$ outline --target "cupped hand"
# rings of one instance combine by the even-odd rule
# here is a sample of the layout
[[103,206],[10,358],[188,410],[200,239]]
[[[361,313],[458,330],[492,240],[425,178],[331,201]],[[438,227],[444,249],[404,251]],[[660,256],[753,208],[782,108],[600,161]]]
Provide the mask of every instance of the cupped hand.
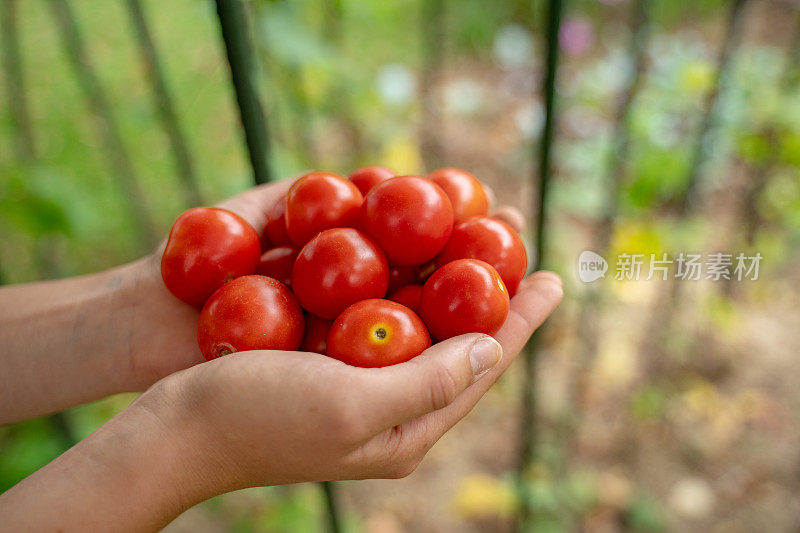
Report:
[[[132,291],[136,313],[128,326],[130,333],[130,369],[135,390],[143,390],[166,375],[189,367],[204,361],[197,344],[196,335],[199,310],[179,300],[167,290],[161,277],[160,265],[161,257],[166,241],[163,241],[156,252],[130,265],[134,279]],[[255,187],[216,205],[240,215],[252,225],[260,236],[266,223],[267,212],[289,189],[294,180],[290,179]]]
[[467,334],[436,344],[409,362],[377,369],[356,368],[320,355],[299,352],[257,351],[233,354],[176,374],[162,381],[141,399],[155,401],[154,411],[164,410],[186,427],[184,445],[193,452],[187,470],[198,473],[191,483],[197,500],[238,488],[316,480],[330,480],[404,476],[412,472],[430,447],[450,428],[467,413],[516,357],[532,333],[551,313],[562,297],[561,281],[554,273],[538,272],[524,280],[512,301],[509,317],[494,338],[480,334]]
[[[160,272],[160,262],[165,240],[156,252],[130,265],[130,288],[128,292],[135,310],[133,317],[125,326],[128,330],[130,383],[133,390],[143,390],[165,376],[204,361],[196,342],[198,310],[178,300],[164,286]],[[255,187],[222,202],[218,206],[237,213],[250,223],[260,235],[263,231],[268,210],[287,192],[295,180],[289,179]],[[525,218],[514,208],[503,206],[494,211],[493,216],[500,218],[520,232]]]

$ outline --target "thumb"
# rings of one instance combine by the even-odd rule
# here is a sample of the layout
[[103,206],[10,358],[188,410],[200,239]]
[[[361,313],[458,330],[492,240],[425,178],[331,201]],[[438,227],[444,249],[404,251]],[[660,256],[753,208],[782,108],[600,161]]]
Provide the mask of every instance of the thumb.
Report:
[[376,432],[398,425],[451,404],[463,391],[499,362],[502,357],[502,347],[492,336],[474,333],[452,338],[434,345],[415,358],[407,362],[378,369],[364,369],[366,383],[363,387],[364,403],[372,406],[369,424],[371,429]]

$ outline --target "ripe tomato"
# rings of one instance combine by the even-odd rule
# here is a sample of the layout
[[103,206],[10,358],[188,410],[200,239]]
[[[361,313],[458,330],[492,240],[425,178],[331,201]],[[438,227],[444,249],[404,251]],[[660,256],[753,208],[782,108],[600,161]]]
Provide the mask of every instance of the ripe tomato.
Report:
[[287,194],[286,221],[288,234],[294,243],[302,246],[318,233],[324,230],[337,227],[355,227],[358,222],[360,208],[364,197],[353,183],[338,175],[325,172],[313,172],[304,176],[293,185]]
[[444,246],[450,236],[453,226],[453,211],[451,203],[444,191],[432,182],[424,178],[413,176],[401,176],[376,185],[367,195],[363,204],[361,214],[363,228],[377,241],[392,264],[399,266],[411,266],[421,264],[435,257]]
[[304,337],[300,349],[302,351],[309,352],[313,352],[325,355],[327,350],[327,337],[333,321],[324,319],[307,312],[306,317]]
[[302,311],[288,288],[273,278],[256,275],[248,275],[236,279],[224,285],[209,298],[200,314],[197,333],[199,347],[205,358],[209,360],[238,351],[263,349],[286,350],[296,350],[300,345],[303,336],[304,322]]
[[390,293],[387,299],[398,303],[407,307],[417,313],[419,312],[422,294],[423,286],[414,284],[402,287]]
[[480,181],[467,171],[455,168],[441,168],[429,174],[428,178],[441,187],[452,202],[456,224],[472,216],[484,216],[488,215],[489,203],[488,198]]
[[291,284],[291,274],[294,263],[298,253],[298,249],[293,246],[283,246],[273,248],[263,253],[259,264],[255,273],[273,278],[287,285]]
[[508,292],[500,276],[492,266],[482,261],[474,259],[459,259],[446,264],[435,272],[424,285],[420,307],[420,314],[431,333],[437,340],[444,340],[464,333],[477,332],[492,335],[501,327],[507,316],[510,305]]
[[511,296],[515,294],[518,287],[525,274],[527,266],[527,259],[525,247],[519,235],[507,224],[497,219],[486,217],[474,217],[456,225],[449,241],[436,260],[437,265],[441,266],[456,259],[469,258],[478,259],[490,264],[498,271]]
[[260,254],[260,246],[258,234],[249,223],[238,215],[224,209],[199,207],[191,209],[180,215],[172,226],[161,262],[161,274],[167,288],[179,299],[192,305],[201,306],[215,290],[231,279],[255,272]]
[[430,337],[421,319],[411,310],[397,303],[380,299],[367,299],[356,303],[349,307],[334,321],[328,336],[328,355],[353,366],[366,367],[381,367],[405,362],[418,355],[431,345]]
[[388,292],[392,292],[407,285],[418,283],[418,277],[417,268],[410,266],[400,266],[402,267],[392,266],[389,271],[389,279]]
[[359,169],[352,173],[349,178],[357,187],[364,196],[376,185],[396,176],[395,172],[383,166],[367,166]]
[[287,202],[286,195],[279,199],[269,211],[267,215],[267,222],[262,235],[262,249],[268,249],[270,246],[275,247],[293,244],[287,232],[285,215]]
[[388,284],[388,266],[385,256],[375,242],[358,230],[349,228],[336,228],[321,232],[302,248],[294,264],[291,283],[298,301],[306,310],[323,318],[334,319],[347,307],[360,300],[384,297]]

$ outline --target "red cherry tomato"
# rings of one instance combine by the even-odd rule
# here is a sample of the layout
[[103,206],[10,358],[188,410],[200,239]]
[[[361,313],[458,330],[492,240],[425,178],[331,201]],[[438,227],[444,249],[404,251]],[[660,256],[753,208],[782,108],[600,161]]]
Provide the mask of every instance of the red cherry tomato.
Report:
[[387,299],[398,303],[407,307],[417,313],[419,312],[423,287],[422,285],[408,285],[398,289],[395,291],[390,293]]
[[270,246],[275,247],[293,244],[287,232],[285,215],[287,202],[286,195],[279,199],[269,211],[267,215],[267,222],[262,237],[262,249],[268,249]]
[[334,321],[328,336],[328,355],[350,365],[362,367],[381,367],[405,362],[418,355],[431,345],[430,337],[422,321],[413,311],[397,303],[380,299],[368,299],[356,303],[349,307]]
[[358,188],[363,195],[366,195],[375,185],[392,178],[396,176],[395,172],[383,166],[368,166],[359,169],[352,173],[349,178]]
[[321,232],[302,248],[294,264],[291,281],[293,289],[300,305],[310,312],[326,319],[334,319],[347,307],[360,300],[384,297],[388,284],[388,266],[385,256],[375,242],[358,230],[347,228],[336,228]]
[[443,168],[430,173],[427,177],[443,189],[451,201],[453,207],[456,224],[472,216],[487,216],[489,207],[489,202],[483,187],[479,180],[467,171],[455,168]]
[[404,176],[391,179],[375,186],[367,195],[363,204],[361,215],[363,227],[379,244],[392,264],[399,266],[409,266],[418,265],[434,258],[447,242],[453,227],[453,211],[450,201],[444,191],[431,181],[424,178],[413,176]]
[[520,237],[512,228],[502,221],[487,217],[474,217],[456,225],[448,243],[437,258],[437,265],[441,266],[456,259],[469,258],[478,259],[490,264],[497,270],[504,282],[511,296],[515,294],[527,268],[527,257],[524,245]]
[[318,233],[327,229],[339,227],[354,227],[358,224],[360,207],[364,197],[353,183],[339,175],[325,172],[314,172],[304,176],[292,186],[287,196],[286,221],[288,234],[294,243],[302,246]]
[[249,223],[238,215],[224,209],[200,207],[188,210],[178,217],[171,229],[161,262],[161,274],[167,288],[179,299],[192,305],[201,306],[215,290],[233,278],[254,273],[260,256],[260,246],[258,234]]
[[287,285],[291,284],[291,274],[294,262],[298,254],[298,249],[292,246],[283,246],[273,248],[263,253],[256,273],[260,275],[271,277]]
[[333,321],[327,320],[307,312],[306,317],[304,338],[300,348],[301,351],[319,353],[325,356],[327,349],[327,337]]
[[507,316],[510,305],[508,292],[500,276],[492,266],[482,261],[473,259],[460,259],[446,264],[435,272],[424,285],[420,307],[420,314],[435,339],[442,340],[465,333],[476,332],[492,335],[501,327]]
[[417,268],[410,266],[400,266],[402,267],[392,266],[389,271],[389,279],[388,292],[392,292],[407,285],[418,283],[418,277]]
[[236,279],[224,285],[211,296],[201,311],[198,324],[197,336],[200,349],[205,358],[209,360],[238,351],[263,349],[286,350],[296,350],[300,345],[303,336],[304,322],[302,311],[288,288],[273,278],[255,275],[248,275]]

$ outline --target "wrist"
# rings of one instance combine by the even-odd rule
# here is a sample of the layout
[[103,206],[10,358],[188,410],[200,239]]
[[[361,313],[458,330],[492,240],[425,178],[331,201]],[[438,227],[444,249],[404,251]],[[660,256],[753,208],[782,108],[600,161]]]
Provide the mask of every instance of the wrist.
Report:
[[135,390],[131,369],[131,341],[137,309],[135,304],[140,267],[135,263],[102,272],[68,279],[3,287],[0,291],[0,341],[4,348],[2,359],[5,372],[0,377],[0,422],[6,423],[60,410],[116,393]]
[[198,437],[196,420],[185,412],[182,401],[176,397],[175,381],[170,378],[150,389],[132,404],[99,429],[55,460],[0,496],[0,513],[10,530],[78,530],[101,531],[124,530],[159,530],[191,506],[228,489],[208,458],[210,451]]

